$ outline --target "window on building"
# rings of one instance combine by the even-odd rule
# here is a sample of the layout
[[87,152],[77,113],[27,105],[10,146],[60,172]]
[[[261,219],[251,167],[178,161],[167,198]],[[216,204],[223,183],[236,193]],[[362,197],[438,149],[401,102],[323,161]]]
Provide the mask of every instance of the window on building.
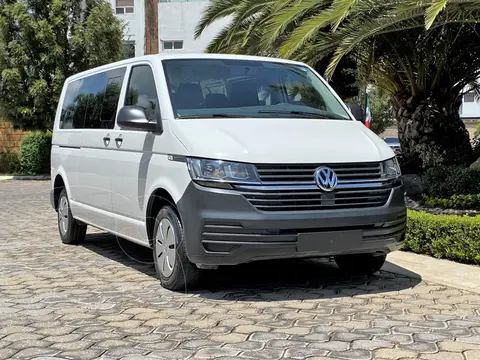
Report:
[[164,41],[162,42],[163,46],[163,50],[182,50],[183,48],[183,41],[179,41],[181,40],[177,41]]
[[135,45],[135,41],[124,41],[124,43],[126,55],[127,58],[131,58],[135,57],[135,53],[136,49]]
[[134,0],[116,0],[116,14],[129,14],[134,13]]
[[475,94],[472,90],[472,92],[469,92],[464,95],[464,102],[475,102]]
[[158,104],[159,104],[154,77],[151,67],[147,65],[140,65],[132,68],[131,74],[125,101],[125,105],[135,105],[144,107],[147,119],[155,119],[155,115],[158,110]]
[[121,87],[126,69],[123,68],[113,70],[93,75],[73,82],[68,85],[61,116],[60,125],[61,129],[91,128],[96,129],[102,128],[107,129],[113,129],[118,105]]

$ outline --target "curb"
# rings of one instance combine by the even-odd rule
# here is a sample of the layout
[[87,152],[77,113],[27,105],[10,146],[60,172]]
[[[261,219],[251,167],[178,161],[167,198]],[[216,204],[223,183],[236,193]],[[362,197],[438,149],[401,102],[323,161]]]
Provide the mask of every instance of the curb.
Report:
[[400,251],[391,252],[387,257],[387,261],[381,270],[419,279],[433,283],[475,293],[480,294],[480,266],[468,265],[454,262],[449,260],[437,259],[429,256]]
[[49,180],[51,179],[50,175],[42,175],[30,176],[28,175],[24,176],[18,175],[20,176],[14,175],[3,175],[5,176],[0,176],[0,181],[11,180]]

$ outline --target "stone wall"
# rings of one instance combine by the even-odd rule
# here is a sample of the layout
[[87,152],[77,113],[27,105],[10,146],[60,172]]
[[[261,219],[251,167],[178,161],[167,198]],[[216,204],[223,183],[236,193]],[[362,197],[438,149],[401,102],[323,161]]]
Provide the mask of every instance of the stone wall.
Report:
[[19,150],[19,147],[22,139],[30,132],[17,129],[14,129],[12,122],[1,120],[0,118],[0,152],[4,152],[9,151],[15,152]]

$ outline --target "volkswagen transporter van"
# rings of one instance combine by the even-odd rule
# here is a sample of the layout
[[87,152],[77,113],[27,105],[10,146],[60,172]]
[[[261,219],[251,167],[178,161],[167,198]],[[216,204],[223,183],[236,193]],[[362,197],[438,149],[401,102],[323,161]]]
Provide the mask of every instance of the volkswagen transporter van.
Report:
[[223,265],[233,265],[260,260],[290,258],[334,257],[339,267],[354,273],[369,274],[380,269],[388,253],[397,249],[405,237],[406,212],[401,174],[395,155],[388,145],[356,119],[328,84],[310,67],[302,63],[278,59],[247,56],[203,54],[195,55],[170,54],[139,57],[96,68],[68,78],[62,91],[54,124],[51,164],[52,185],[51,202],[58,215],[59,234],[63,243],[74,244],[83,241],[89,225],[152,249],[157,274],[166,289],[180,289],[194,284],[201,272]]

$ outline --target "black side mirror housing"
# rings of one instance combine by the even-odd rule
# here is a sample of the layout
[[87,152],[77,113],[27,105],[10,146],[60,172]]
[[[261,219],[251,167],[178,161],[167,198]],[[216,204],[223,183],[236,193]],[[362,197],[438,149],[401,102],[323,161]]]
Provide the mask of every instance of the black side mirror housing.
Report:
[[361,123],[365,123],[366,119],[366,114],[364,110],[357,104],[347,104],[347,106],[355,118],[357,120],[363,122]]
[[133,130],[141,130],[160,134],[163,132],[163,128],[159,111],[156,112],[155,121],[152,121],[148,119],[144,108],[140,106],[132,105],[122,107],[119,112],[117,118],[117,124],[122,128]]

